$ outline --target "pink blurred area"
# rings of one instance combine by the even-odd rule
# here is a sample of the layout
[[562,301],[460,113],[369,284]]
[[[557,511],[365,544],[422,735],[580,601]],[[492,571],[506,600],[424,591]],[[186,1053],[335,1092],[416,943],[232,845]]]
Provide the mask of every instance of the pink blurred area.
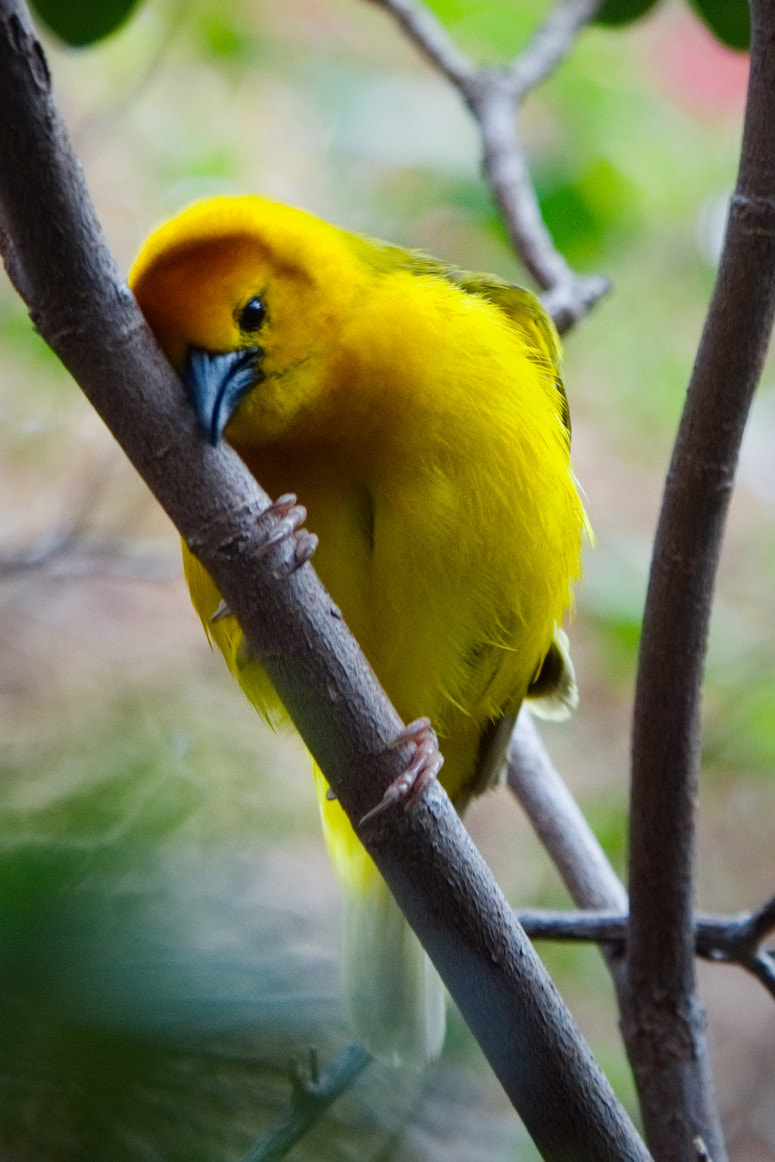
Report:
[[724,117],[741,117],[744,107],[749,67],[749,54],[731,50],[720,43],[686,4],[673,8],[668,19],[655,22],[654,35],[647,49],[651,71],[659,86],[695,116],[711,118]]

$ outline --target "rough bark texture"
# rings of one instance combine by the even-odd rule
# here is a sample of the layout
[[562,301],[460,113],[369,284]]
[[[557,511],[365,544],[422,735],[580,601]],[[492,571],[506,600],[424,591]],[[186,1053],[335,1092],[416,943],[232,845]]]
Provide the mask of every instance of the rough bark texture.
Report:
[[630,872],[630,931],[623,1027],[639,1091],[648,1140],[657,1160],[691,1162],[697,1157],[696,1138],[701,1138],[714,1162],[723,1162],[725,1154],[710,1074],[703,1012],[696,993],[693,934],[695,821],[698,782],[700,695],[712,596],[722,536],[744,424],[760,375],[775,309],[775,9],[770,0],[753,0],[751,70],[740,167],[714,294],[693,373],[669,473],[656,540],[643,631],[634,720]]

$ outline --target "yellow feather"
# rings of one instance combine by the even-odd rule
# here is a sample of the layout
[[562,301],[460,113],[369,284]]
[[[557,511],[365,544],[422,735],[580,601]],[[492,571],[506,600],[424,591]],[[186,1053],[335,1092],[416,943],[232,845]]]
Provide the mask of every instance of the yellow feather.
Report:
[[[496,778],[507,730],[496,728],[530,696],[554,717],[575,706],[575,684],[560,626],[580,572],[580,550],[587,523],[569,462],[569,431],[556,332],[535,297],[494,277],[457,270],[427,256],[345,233],[302,212],[255,197],[217,199],[194,206],[150,236],[130,276],[140,306],[170,357],[181,370],[191,347],[214,353],[259,347],[260,379],[231,416],[225,436],[272,495],[293,491],[308,510],[307,527],[320,537],[315,566],[404,721],[429,715],[444,754],[443,783],[460,808]],[[349,925],[351,940],[364,928],[363,961],[386,954],[380,932],[397,947],[403,939],[378,875],[339,804],[326,799],[325,777],[315,770],[327,846],[351,896],[373,901],[374,925]],[[184,548],[185,573],[195,608],[250,700],[273,722],[283,711],[266,675],[243,648],[241,632],[233,616],[211,619],[221,598],[205,570]],[[411,969],[403,978],[421,1000],[400,1005],[419,1030],[398,1035],[388,1013],[361,1029],[373,1052],[417,1062],[440,1047],[439,1021],[421,1014],[439,1011],[426,976]],[[239,313],[250,299],[259,298],[266,314],[255,336],[242,333]],[[358,958],[350,954],[344,973],[361,991],[368,972],[347,970]],[[349,1007],[360,1026],[368,1006],[362,997]],[[415,949],[395,954],[419,962]]]

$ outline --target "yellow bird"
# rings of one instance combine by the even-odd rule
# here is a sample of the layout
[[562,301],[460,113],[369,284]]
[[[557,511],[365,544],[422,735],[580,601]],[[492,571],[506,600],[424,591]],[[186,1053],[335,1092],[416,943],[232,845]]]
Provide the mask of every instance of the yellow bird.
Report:
[[[140,308],[184,381],[203,429],[214,444],[224,435],[270,495],[297,494],[319,543],[313,563],[404,722],[429,717],[443,756],[442,782],[459,810],[497,781],[514,718],[526,697],[540,714],[562,718],[576,704],[576,687],[561,625],[580,571],[581,541],[588,525],[569,461],[569,425],[556,330],[534,295],[493,276],[462,271],[426,255],[344,232],[308,214],[258,197],[217,198],[195,205],[150,235],[129,276]],[[346,887],[342,985],[352,1025],[367,1048],[384,1060],[420,1065],[440,1052],[445,1026],[444,988],[317,767],[316,781],[326,843]],[[273,723],[284,710],[206,571],[184,546],[185,571],[194,607],[250,700]],[[419,788],[436,769],[427,731],[417,728]],[[280,505],[292,533],[302,516],[293,497]],[[313,546],[298,530],[301,560]]]

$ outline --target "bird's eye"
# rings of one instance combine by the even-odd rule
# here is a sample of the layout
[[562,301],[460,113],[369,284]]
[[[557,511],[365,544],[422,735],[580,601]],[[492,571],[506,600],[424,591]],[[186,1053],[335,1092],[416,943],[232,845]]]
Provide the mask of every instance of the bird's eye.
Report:
[[266,309],[262,300],[258,297],[252,297],[239,312],[238,319],[238,325],[243,332],[251,333],[257,331],[261,326],[266,316]]

